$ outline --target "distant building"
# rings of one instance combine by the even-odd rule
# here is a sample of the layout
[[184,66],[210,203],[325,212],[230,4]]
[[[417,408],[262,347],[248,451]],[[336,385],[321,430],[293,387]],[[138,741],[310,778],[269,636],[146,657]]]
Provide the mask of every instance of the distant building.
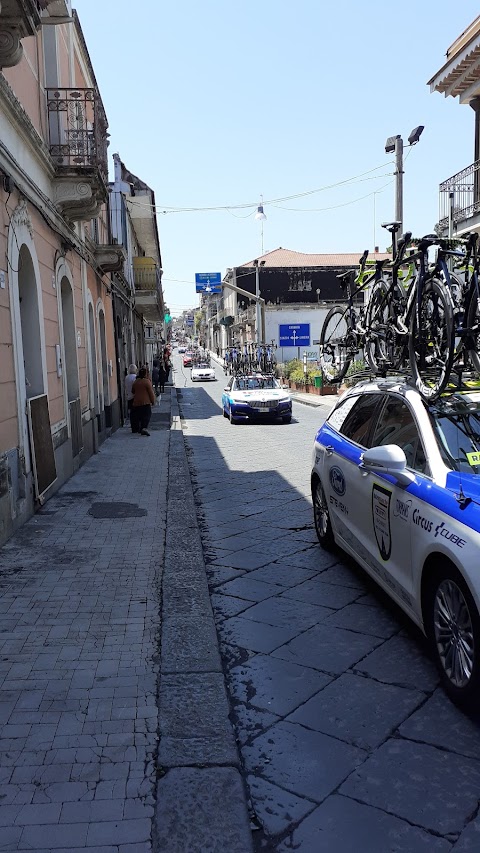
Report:
[[[356,268],[362,253],[308,254],[280,247],[255,259],[258,264],[258,272],[260,296],[266,301],[265,324],[266,341],[278,343],[278,328],[280,324],[297,323],[308,323],[313,330],[312,339],[318,339],[323,320],[332,304],[344,302],[344,294],[337,276],[349,269]],[[209,296],[207,311],[208,342],[211,349],[216,350],[217,346],[222,350],[234,342],[241,344],[255,340],[255,302],[228,289],[229,282],[255,295],[257,268],[252,260],[228,271],[224,279],[223,296]],[[376,251],[369,255],[369,260],[389,258],[388,254]],[[285,358],[292,358],[297,353],[285,353]]]

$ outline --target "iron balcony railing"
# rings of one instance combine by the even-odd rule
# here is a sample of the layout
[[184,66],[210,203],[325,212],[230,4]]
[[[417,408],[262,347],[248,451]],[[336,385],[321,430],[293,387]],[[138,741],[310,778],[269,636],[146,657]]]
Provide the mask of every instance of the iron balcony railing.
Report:
[[[449,219],[451,206],[453,202],[453,218],[454,222],[470,218],[480,212],[480,159],[440,184],[440,227],[447,227]],[[449,198],[453,193],[453,200]]]
[[139,291],[161,291],[161,278],[159,269],[157,265],[153,260],[150,263],[148,258],[133,258],[133,269],[135,289]]
[[108,176],[107,145],[107,132],[108,124],[99,93],[95,88],[86,88],[82,89],[47,89],[47,105],[50,154],[58,167],[80,170],[90,168],[97,169],[106,183]]

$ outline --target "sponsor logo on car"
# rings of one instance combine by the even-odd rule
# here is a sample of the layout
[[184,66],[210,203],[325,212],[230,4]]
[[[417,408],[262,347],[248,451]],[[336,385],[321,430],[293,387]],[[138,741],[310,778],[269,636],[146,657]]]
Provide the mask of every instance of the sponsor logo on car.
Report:
[[344,475],[341,469],[337,466],[333,466],[330,470],[329,477],[331,486],[336,493],[341,496],[345,494],[346,490],[346,483]]
[[401,520],[408,521],[410,513],[412,502],[411,500],[405,501],[396,498],[393,514],[394,516],[400,518]]
[[447,529],[443,521],[436,526],[434,537],[440,536],[451,542],[460,548],[463,548],[467,541],[463,539],[458,536],[458,535]]
[[374,533],[379,551],[383,560],[386,561],[390,558],[392,547],[392,540],[390,522],[390,505],[392,492],[374,483],[372,491],[372,509]]

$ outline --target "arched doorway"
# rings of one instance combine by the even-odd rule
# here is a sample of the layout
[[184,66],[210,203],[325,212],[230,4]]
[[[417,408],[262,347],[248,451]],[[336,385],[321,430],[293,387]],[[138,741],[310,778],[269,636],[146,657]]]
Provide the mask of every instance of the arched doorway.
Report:
[[91,397],[90,404],[97,416],[100,411],[98,388],[98,384],[96,340],[93,304],[89,303],[88,309],[89,347],[89,368],[91,384]]
[[109,396],[108,370],[107,365],[106,331],[105,326],[105,317],[103,309],[101,307],[98,314],[99,322],[100,353],[101,357],[102,384],[103,398],[103,406],[104,408],[108,406],[110,401]]
[[19,256],[18,281],[18,292],[21,330],[21,341],[17,341],[23,357],[23,377],[17,377],[23,382],[26,398],[40,395],[45,393],[42,359],[42,352],[38,296],[36,279],[31,255],[27,247],[22,245]]
[[75,325],[73,292],[69,280],[63,276],[61,283],[61,299],[63,326],[63,343],[65,372],[66,394],[68,403],[79,398],[79,385],[76,336]]

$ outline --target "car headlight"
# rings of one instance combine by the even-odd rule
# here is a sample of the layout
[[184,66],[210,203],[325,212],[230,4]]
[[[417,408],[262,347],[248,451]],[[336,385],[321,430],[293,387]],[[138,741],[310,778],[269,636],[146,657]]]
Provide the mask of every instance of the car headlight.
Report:
[[286,398],[281,398],[279,401],[279,403],[290,403],[291,401],[290,397],[284,397]]

